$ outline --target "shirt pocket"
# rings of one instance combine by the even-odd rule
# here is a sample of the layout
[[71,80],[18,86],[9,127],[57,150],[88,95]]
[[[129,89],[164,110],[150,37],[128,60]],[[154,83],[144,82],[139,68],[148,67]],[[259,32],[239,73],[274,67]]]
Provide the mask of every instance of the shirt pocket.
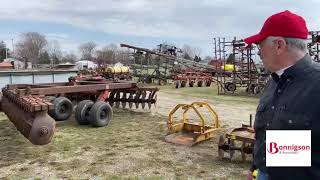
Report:
[[256,114],[255,118],[254,129],[260,129],[265,127],[265,119],[266,107],[266,103],[262,103],[262,102],[258,105]]
[[300,113],[286,112],[281,112],[281,113],[279,117],[280,121],[280,127],[281,129],[300,130],[304,130],[311,129],[312,126],[311,122],[311,118],[306,114]]

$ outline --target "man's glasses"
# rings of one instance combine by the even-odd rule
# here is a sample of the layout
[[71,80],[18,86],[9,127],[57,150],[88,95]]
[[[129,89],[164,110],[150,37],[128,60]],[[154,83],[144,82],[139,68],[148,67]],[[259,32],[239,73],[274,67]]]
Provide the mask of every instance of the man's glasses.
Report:
[[261,45],[260,44],[256,44],[257,49],[260,51],[261,49]]
[[[262,47],[261,44],[263,42],[258,43],[260,44],[256,44],[257,49],[260,51]],[[275,39],[271,41],[273,42],[271,43],[274,43],[279,40],[281,39]],[[287,39],[284,39],[286,43],[287,44],[289,43],[285,40]]]

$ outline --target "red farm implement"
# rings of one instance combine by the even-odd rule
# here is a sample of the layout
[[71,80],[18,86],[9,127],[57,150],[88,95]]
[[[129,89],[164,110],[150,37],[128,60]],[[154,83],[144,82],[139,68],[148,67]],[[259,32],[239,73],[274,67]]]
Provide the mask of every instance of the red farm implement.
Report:
[[1,90],[3,95],[1,102],[1,109],[8,117],[22,134],[34,144],[39,145],[49,144],[53,136],[55,128],[55,121],[60,121],[68,119],[72,115],[74,108],[76,121],[81,125],[90,124],[95,127],[100,127],[107,126],[113,115],[112,106],[118,107],[122,106],[123,108],[132,106],[145,108],[146,104],[151,109],[151,105],[156,103],[157,98],[156,93],[159,88],[148,88],[138,87],[136,83],[128,82],[118,82],[108,81],[101,79],[93,79],[89,80],[84,78],[76,80],[71,78],[70,82],[62,83],[32,84],[21,84],[9,85]]

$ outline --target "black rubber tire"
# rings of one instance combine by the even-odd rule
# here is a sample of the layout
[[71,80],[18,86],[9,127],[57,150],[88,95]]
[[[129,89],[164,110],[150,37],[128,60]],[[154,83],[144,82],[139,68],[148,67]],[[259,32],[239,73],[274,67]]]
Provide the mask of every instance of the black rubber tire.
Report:
[[230,83],[231,82],[228,82],[224,84],[225,90],[226,88],[229,92],[230,90],[228,88],[228,87]]
[[252,94],[254,94],[254,89],[256,85],[254,84],[250,84],[248,87],[248,92]]
[[113,114],[112,107],[107,103],[103,101],[97,101],[91,108],[90,113],[89,111],[90,116],[89,121],[92,126],[96,127],[100,127],[107,126],[110,121],[111,121]]
[[55,101],[56,97],[54,96],[46,96],[45,95],[44,100],[51,103],[51,101],[52,103],[54,99]]
[[233,147],[235,147],[235,140],[231,139],[230,138],[229,151],[229,157],[231,162],[233,158],[235,153],[235,150],[230,149]]
[[175,88],[178,89],[180,84],[179,80],[178,82],[177,80],[175,83]]
[[228,91],[232,91],[232,92],[236,91],[237,87],[236,89],[236,84],[232,83],[228,83],[226,88]]
[[186,85],[186,81],[181,81],[181,88],[185,87]]
[[220,135],[218,145],[218,154],[219,158],[223,159],[224,157],[224,150],[221,148],[219,147],[225,144],[225,136],[224,135]]
[[211,81],[206,81],[206,86],[209,87],[211,86]]
[[190,81],[189,83],[189,87],[193,87],[194,85],[194,81]]
[[203,81],[198,81],[197,84],[198,87],[202,87]]
[[253,90],[253,94],[258,94],[262,91],[261,90],[260,86],[255,86]]
[[79,102],[75,109],[75,118],[78,124],[81,125],[86,125],[90,124],[89,121],[90,114],[90,110],[94,103],[93,101],[89,100],[84,100],[80,102]]
[[57,121],[63,121],[69,119],[69,118],[72,114],[73,110],[73,106],[71,101],[67,98],[63,97],[58,97],[60,98],[56,98],[51,102],[54,104],[54,108],[53,109],[48,111],[48,113],[51,117]]

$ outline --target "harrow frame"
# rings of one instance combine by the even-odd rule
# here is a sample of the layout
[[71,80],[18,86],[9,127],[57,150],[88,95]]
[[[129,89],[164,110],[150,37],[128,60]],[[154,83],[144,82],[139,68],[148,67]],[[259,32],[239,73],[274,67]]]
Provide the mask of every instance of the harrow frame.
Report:
[[[73,111],[75,105],[82,103],[81,107],[75,107],[76,121],[81,125],[86,124],[91,124],[96,127],[107,126],[112,117],[113,112],[111,106],[115,105],[118,108],[121,104],[124,109],[128,102],[130,109],[134,103],[137,109],[141,103],[141,108],[145,108],[146,103],[150,109],[151,105],[156,103],[157,99],[156,92],[160,89],[156,88],[148,88],[138,87],[136,83],[130,82],[117,82],[101,79],[97,79],[88,81],[84,80],[75,80],[71,78],[69,82],[61,83],[26,84],[20,84],[8,85],[2,89],[3,98],[0,102],[0,108],[9,118],[21,133],[34,144],[41,145],[48,144],[51,140],[53,136],[55,127],[55,120],[64,120],[68,119]],[[60,112],[63,114],[58,117],[56,114]]]

